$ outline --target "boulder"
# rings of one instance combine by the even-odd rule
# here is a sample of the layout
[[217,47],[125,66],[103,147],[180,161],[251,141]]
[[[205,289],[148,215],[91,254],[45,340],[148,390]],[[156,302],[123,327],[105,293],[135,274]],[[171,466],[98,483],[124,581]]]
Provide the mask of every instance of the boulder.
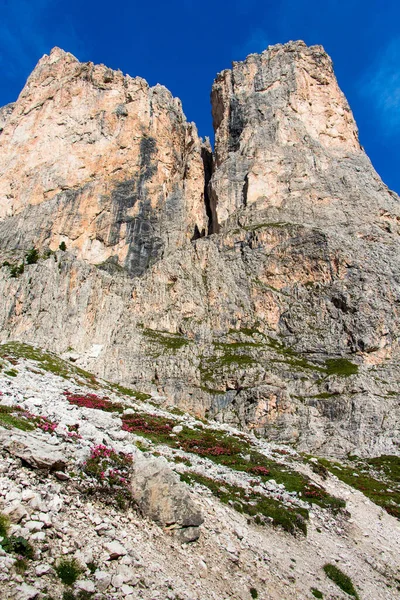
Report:
[[43,438],[31,432],[15,431],[11,433],[7,430],[0,430],[0,446],[6,450],[12,455],[22,460],[27,463],[32,467],[50,471],[59,471],[64,469],[67,461],[65,456],[58,450],[56,451],[53,446],[43,441]]
[[131,492],[142,513],[164,527],[167,527],[184,542],[196,541],[200,534],[200,526],[204,521],[201,513],[191,498],[186,485],[181,482],[177,474],[173,472],[164,458],[159,457],[147,458],[140,456],[135,460],[131,485]]

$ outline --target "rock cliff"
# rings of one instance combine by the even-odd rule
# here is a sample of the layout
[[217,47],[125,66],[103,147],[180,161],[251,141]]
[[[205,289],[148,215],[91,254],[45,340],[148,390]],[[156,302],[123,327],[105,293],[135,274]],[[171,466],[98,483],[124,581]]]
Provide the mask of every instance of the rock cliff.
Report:
[[204,234],[208,226],[203,195],[204,177],[201,143],[195,125],[187,123],[179,100],[161,85],[150,88],[143,79],[130,77],[101,65],[82,64],[70,54],[56,48],[49,55],[42,58],[28,80],[17,102],[9,108],[5,107],[0,118],[2,152],[0,160],[0,215],[2,219],[1,236],[3,246],[46,245],[55,250],[61,242],[78,251],[77,256],[91,263],[99,264],[108,260],[123,266],[133,275],[139,275],[165,253],[178,247],[187,239]]
[[[186,122],[179,103],[161,85],[150,89],[144,81],[90,63],[82,65],[74,57],[57,49],[40,61],[16,103],[0,112],[0,208],[1,294],[5,300],[0,308],[1,340],[17,339],[34,343],[57,352],[111,380],[134,385],[165,401],[299,447],[337,455],[355,451],[365,454],[398,453],[400,426],[399,393],[399,198],[382,183],[360,145],[354,119],[335,78],[330,60],[321,47],[291,42],[251,56],[218,75],[211,92],[216,141],[214,159],[193,126]],[[39,251],[40,259],[20,267],[33,244]],[[56,250],[63,241],[68,251]]]

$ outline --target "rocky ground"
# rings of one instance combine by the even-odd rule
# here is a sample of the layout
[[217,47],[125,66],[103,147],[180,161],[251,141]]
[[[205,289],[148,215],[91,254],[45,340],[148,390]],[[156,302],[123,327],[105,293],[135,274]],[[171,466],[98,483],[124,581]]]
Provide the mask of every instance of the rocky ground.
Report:
[[[376,469],[368,481],[381,489],[380,506],[332,473],[347,473],[349,463],[340,465],[296,453],[291,447],[274,444],[212,421],[198,420],[171,407],[167,411],[160,396],[149,397],[98,379],[55,356],[16,344],[1,346],[0,397],[0,509],[5,527],[0,555],[1,599],[75,599],[112,600],[127,598],[192,600],[318,598],[337,600],[356,596],[363,600],[388,600],[398,597],[400,541],[398,476],[393,461],[390,482]],[[350,596],[324,573],[324,565],[332,564],[351,578],[355,590]],[[356,465],[350,473],[357,486],[357,477],[366,480],[367,470]],[[66,580],[66,564],[75,573],[76,581]],[[111,471],[113,456],[118,465]]]

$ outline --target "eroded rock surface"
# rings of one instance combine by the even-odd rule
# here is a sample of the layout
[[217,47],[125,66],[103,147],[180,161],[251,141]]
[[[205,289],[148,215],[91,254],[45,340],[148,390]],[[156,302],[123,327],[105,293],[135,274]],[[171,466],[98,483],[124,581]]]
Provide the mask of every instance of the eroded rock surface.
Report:
[[[381,182],[359,143],[355,121],[334,76],[331,61],[321,47],[292,42],[250,57],[217,76],[212,95],[216,142],[214,164],[191,124],[186,124],[179,104],[166,90],[89,63],[84,65],[59,50],[42,59],[14,107],[3,111],[0,151],[3,168],[0,231],[1,259],[19,265],[31,244],[56,249],[64,239],[68,249],[28,266],[14,278],[9,265],[0,269],[0,289],[4,301],[0,306],[1,341],[19,338],[63,354],[78,364],[119,383],[132,384],[166,401],[300,447],[338,455],[355,451],[366,454],[398,453],[400,434],[399,391],[399,198]],[[149,208],[146,227],[139,212]],[[72,162],[59,159],[69,152]],[[47,189],[45,177],[53,178]]]
[[2,247],[26,247],[36,244],[56,249],[62,241],[81,258],[95,264],[111,261],[123,266],[133,275],[139,275],[166,252],[173,250],[195,235],[201,235],[207,230],[208,222],[203,199],[204,179],[201,143],[194,125],[187,123],[179,100],[160,84],[151,89],[143,79],[130,77],[101,65],[83,64],[70,54],[56,48],[41,59],[13,107],[5,107],[0,115],[0,210]]

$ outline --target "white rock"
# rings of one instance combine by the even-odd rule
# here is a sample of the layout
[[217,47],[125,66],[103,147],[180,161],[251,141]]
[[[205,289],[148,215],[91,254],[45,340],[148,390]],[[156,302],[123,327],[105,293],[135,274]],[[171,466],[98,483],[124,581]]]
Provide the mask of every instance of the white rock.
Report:
[[39,590],[32,586],[30,586],[24,583],[22,583],[22,585],[17,588],[18,591],[17,600],[31,600],[35,598],[36,598],[39,593]]
[[15,523],[19,523],[23,518],[28,516],[28,513],[23,505],[17,500],[15,500],[2,511],[6,515],[8,516],[11,522]]
[[31,535],[30,539],[34,541],[43,541],[46,539],[46,535],[44,531],[41,531],[37,532],[32,535]]
[[18,492],[14,490],[13,490],[6,494],[5,499],[6,502],[12,502],[16,500],[20,501],[21,499],[21,493]]
[[44,523],[40,521],[28,521],[25,525],[25,527],[29,530],[27,531],[34,532],[39,531],[44,527]]
[[129,595],[134,593],[134,588],[128,585],[125,584],[121,586],[121,591],[124,595],[125,597]]
[[122,575],[121,574],[117,574],[113,576],[111,582],[114,588],[119,589],[124,583],[124,579]]
[[117,541],[112,541],[112,542],[105,544],[104,547],[106,549],[110,556],[109,555],[109,560],[113,560],[118,558],[121,556],[125,556],[127,553],[126,549]]
[[21,499],[24,501],[28,501],[33,499],[36,495],[31,489],[24,489],[21,495]]
[[105,571],[101,571],[97,570],[94,574],[95,579],[96,581],[96,585],[99,591],[105,591],[109,586],[111,582],[111,575]]
[[35,571],[36,575],[39,577],[40,577],[52,571],[52,567],[49,565],[44,563],[36,566]]
[[180,433],[183,429],[184,428],[180,425],[179,425],[172,427],[172,432],[178,434],[176,433]]
[[93,582],[89,580],[80,580],[75,583],[75,588],[79,589],[80,590],[85,591],[89,593],[94,593],[95,591],[95,586]]

